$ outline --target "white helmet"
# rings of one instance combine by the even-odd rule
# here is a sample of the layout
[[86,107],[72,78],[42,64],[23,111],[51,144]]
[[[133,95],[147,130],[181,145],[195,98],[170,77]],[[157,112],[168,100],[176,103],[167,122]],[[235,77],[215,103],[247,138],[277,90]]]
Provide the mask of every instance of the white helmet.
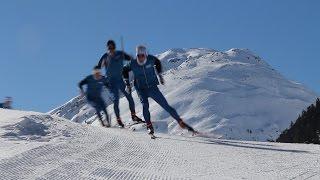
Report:
[[[140,65],[144,65],[146,63],[148,54],[147,55],[147,50],[145,46],[141,45],[140,45],[136,47],[136,51],[137,63]],[[145,58],[141,61],[138,59],[140,55],[143,55],[144,57]]]
[[145,46],[143,45],[138,45],[136,48],[136,55],[141,54],[147,55],[147,50]]

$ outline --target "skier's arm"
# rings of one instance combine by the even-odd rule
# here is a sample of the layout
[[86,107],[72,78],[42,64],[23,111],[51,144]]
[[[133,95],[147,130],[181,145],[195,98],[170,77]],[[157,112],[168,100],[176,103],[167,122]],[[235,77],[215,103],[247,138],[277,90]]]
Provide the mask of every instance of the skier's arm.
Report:
[[132,56],[131,56],[128,54],[124,52],[122,52],[123,54],[124,60],[131,61],[133,59]]
[[162,65],[160,60],[156,57],[154,57],[155,59],[155,67],[158,74],[161,74],[163,70],[162,69]]
[[129,72],[131,71],[130,64],[131,63],[127,64],[128,65],[124,66],[123,71],[123,76],[126,87],[126,92],[130,93],[131,95],[132,90],[131,85],[129,79]]
[[99,68],[101,68],[108,65],[106,63],[105,61],[107,57],[107,53],[103,55],[100,59],[98,65]]
[[155,61],[155,68],[159,77],[160,82],[163,86],[165,84],[164,77],[163,79],[162,73],[163,71],[161,61],[156,57],[154,57]]
[[125,80],[129,81],[129,72],[131,71],[130,64],[126,64],[128,65],[124,66],[122,74],[125,81],[127,81]]
[[83,85],[87,84],[87,78],[84,79],[78,83],[78,86],[82,93],[83,91],[84,93],[83,86]]

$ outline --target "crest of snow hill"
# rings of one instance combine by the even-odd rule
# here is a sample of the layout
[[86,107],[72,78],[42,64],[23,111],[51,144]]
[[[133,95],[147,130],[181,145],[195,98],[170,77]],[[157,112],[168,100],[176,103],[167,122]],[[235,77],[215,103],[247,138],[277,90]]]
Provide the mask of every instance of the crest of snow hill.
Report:
[[[201,132],[209,132],[226,139],[249,140],[265,141],[277,139],[282,131],[290,126],[290,123],[296,119],[301,111],[313,102],[316,98],[316,94],[302,85],[288,80],[270,66],[258,56],[246,49],[231,49],[225,52],[220,52],[212,49],[194,48],[189,49],[172,49],[156,56],[162,61],[165,71],[164,75],[166,82],[166,86],[159,86],[171,105],[175,108],[185,121]],[[81,123],[87,120],[91,121],[97,118],[93,109],[86,104],[85,98],[75,97],[65,104],[51,111],[50,114],[56,115]],[[150,100],[150,110],[153,122],[158,122],[167,123],[167,128],[159,128],[155,132],[178,134],[182,132],[175,121],[158,105],[152,100]],[[120,102],[121,115],[124,122],[130,122],[130,113],[127,102],[123,97]],[[142,108],[136,93],[132,92],[136,105],[137,114],[142,117]],[[107,91],[104,95],[109,105],[108,110],[113,113],[112,104],[110,100],[110,95]]]

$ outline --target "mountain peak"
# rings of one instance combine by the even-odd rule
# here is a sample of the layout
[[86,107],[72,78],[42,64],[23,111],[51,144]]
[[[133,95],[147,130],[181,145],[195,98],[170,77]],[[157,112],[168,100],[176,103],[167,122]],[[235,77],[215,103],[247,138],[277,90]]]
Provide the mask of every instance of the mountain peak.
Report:
[[168,60],[177,61],[177,59],[181,60],[185,60],[191,58],[198,58],[205,55],[217,53],[218,51],[212,49],[206,48],[172,48],[174,49],[170,49],[162,53],[157,55],[159,59],[163,60],[164,61]]

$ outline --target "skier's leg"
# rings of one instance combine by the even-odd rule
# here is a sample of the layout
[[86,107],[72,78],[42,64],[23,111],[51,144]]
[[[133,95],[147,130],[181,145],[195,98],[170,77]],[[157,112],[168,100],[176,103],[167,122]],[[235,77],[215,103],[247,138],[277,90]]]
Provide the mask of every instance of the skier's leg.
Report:
[[[90,106],[95,109],[97,115],[100,121],[101,116],[97,108],[97,106],[93,98],[91,97],[87,97],[87,101]],[[95,121],[89,121],[91,122],[84,121],[88,124],[91,124]]]
[[113,86],[110,90],[110,91],[112,95],[112,99],[114,104],[113,108],[114,106],[114,112],[117,118],[120,118],[119,103],[119,91],[118,87]]
[[[106,125],[105,121],[103,121],[101,122],[105,125],[103,126],[110,126],[110,121],[109,116],[108,114],[106,105],[103,99],[104,98],[99,98],[97,101],[97,102],[99,105],[99,110],[100,112],[103,111],[106,117],[105,119],[107,123]],[[101,118],[102,120],[102,116],[101,114]]]
[[140,90],[142,91],[137,91],[139,97],[143,107],[143,114],[145,121],[147,125],[147,128],[149,132],[149,134],[153,134],[154,132],[154,131],[150,118],[149,104],[148,99],[148,91],[146,90]]
[[128,101],[130,110],[132,114],[135,114],[135,106],[134,101],[131,94],[129,93],[125,90],[125,86],[124,82],[121,82],[120,84],[120,88],[119,88],[120,90],[124,95]]
[[111,123],[109,115],[106,108],[104,108],[103,111],[105,114],[107,123],[109,124],[105,125],[110,127],[111,125]]
[[125,89],[125,84],[122,82],[120,86],[120,89],[121,91],[124,95],[128,101],[129,105],[129,108],[131,112],[131,117],[133,121],[141,122],[143,120],[137,116],[136,115],[135,108],[135,104],[131,93],[128,93]]
[[139,90],[141,91],[137,91],[138,95],[140,99],[140,101],[143,107],[143,115],[146,122],[147,123],[151,123],[150,119],[149,104],[148,99],[148,95],[146,90]]
[[102,122],[102,116],[99,110],[98,109],[94,109],[96,110],[96,113],[98,117],[100,122]]
[[186,129],[195,133],[196,131],[190,126],[183,121],[178,114],[174,108],[170,106],[165,98],[158,88],[159,87],[155,87],[155,88],[150,89],[149,96],[153,99],[164,109],[178,122],[181,128]]
[[112,98],[114,105],[113,104],[114,110],[114,112],[116,116],[118,125],[122,127],[124,127],[124,123],[123,125],[121,118],[120,117],[119,102],[119,87],[116,85],[111,85],[110,92],[111,93],[113,97]]
[[149,94],[150,98],[154,99],[158,104],[170,114],[173,118],[179,122],[180,120],[181,122],[181,118],[180,117],[174,108],[170,106],[165,98],[158,88],[159,87],[154,87],[156,88],[150,88]]
[[99,108],[95,108],[97,115],[102,126],[105,126],[103,122],[103,120],[102,116],[100,112],[101,112],[101,109]]

